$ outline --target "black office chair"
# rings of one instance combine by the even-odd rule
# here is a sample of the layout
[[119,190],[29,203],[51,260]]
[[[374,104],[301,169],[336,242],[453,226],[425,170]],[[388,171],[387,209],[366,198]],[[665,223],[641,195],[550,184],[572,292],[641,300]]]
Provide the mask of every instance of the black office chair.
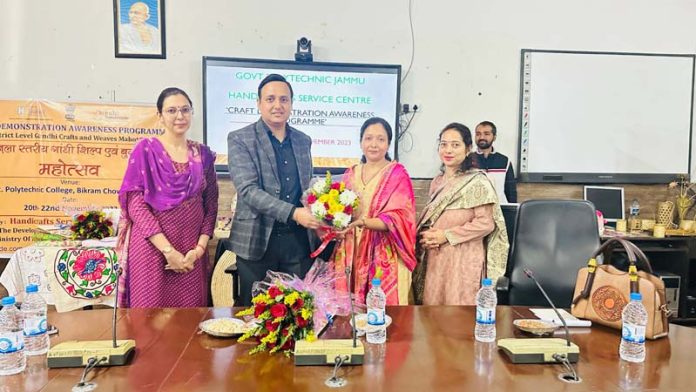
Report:
[[530,200],[521,204],[518,211],[513,242],[506,274],[497,281],[498,300],[500,304],[548,307],[548,304],[532,280],[523,273],[526,268],[530,269],[541,284],[557,307],[569,308],[572,300],[578,270],[586,265],[589,257],[600,245],[596,213],[593,204],[583,200]]

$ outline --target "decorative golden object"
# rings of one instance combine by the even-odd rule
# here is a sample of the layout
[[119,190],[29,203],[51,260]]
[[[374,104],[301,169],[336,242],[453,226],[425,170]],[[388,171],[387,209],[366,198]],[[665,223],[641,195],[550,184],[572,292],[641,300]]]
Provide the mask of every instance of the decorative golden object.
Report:
[[693,230],[695,221],[694,220],[690,220],[684,219],[680,221],[679,225],[679,229],[683,230],[687,232],[691,231]]
[[641,222],[641,229],[647,231],[652,230],[656,222],[654,219],[642,219]]
[[641,219],[634,218],[630,218],[629,220],[628,218],[628,226],[629,230],[633,232],[642,230],[641,229],[642,225]]
[[616,231],[619,232],[626,232],[627,230],[627,223],[625,219],[620,219],[616,221]]
[[693,203],[693,199],[687,196],[681,196],[681,195],[676,198],[677,201],[676,204],[678,216],[680,222],[685,219],[686,215],[688,211],[691,207]]
[[666,225],[662,224],[655,224],[653,230],[653,236],[657,238],[664,238],[666,233]]
[[674,203],[670,201],[659,202],[658,204],[656,216],[656,224],[663,224],[667,225],[672,223],[672,221],[674,210]]

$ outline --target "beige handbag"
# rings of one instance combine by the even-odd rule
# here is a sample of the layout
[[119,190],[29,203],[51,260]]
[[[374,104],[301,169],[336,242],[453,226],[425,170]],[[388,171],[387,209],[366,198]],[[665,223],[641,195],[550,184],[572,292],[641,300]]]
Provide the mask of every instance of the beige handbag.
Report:
[[[666,336],[668,332],[668,317],[671,312],[667,309],[664,282],[652,274],[652,269],[646,256],[634,243],[618,238],[612,238],[604,243],[591,257],[587,266],[579,270],[577,278],[571,312],[574,316],[590,320],[594,322],[620,330],[622,326],[622,310],[629,300],[631,292],[639,292],[642,296],[642,302],[648,312],[648,322],[646,328],[646,339],[655,339]],[[617,244],[621,245],[626,250],[630,264],[628,273],[607,264],[597,265],[596,257],[606,249]],[[636,255],[647,267],[650,272],[638,271],[636,265]]]

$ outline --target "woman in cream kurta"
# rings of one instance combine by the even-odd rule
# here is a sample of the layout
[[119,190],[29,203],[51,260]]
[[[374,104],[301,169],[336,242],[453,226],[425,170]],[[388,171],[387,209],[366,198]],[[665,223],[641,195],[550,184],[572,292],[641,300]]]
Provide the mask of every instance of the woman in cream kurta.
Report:
[[493,186],[483,172],[473,168],[473,160],[469,154],[472,145],[470,131],[463,125],[455,123],[449,125],[441,132],[439,150],[445,171],[431,182],[430,198],[418,223],[418,231],[420,235],[419,270],[414,279],[414,292],[417,301],[427,305],[473,305],[482,277],[487,276],[495,280],[505,272],[508,244],[504,221]]

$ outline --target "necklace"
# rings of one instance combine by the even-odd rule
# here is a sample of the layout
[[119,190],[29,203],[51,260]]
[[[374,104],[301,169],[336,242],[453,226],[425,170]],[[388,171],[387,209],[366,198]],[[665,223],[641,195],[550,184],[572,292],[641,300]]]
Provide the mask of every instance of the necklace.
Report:
[[360,173],[361,175],[361,181],[363,185],[364,186],[365,186],[375,178],[375,177],[391,162],[387,161],[376,169],[371,169],[372,172],[368,177],[367,181],[365,181],[365,178],[368,167],[367,164],[364,164]]

